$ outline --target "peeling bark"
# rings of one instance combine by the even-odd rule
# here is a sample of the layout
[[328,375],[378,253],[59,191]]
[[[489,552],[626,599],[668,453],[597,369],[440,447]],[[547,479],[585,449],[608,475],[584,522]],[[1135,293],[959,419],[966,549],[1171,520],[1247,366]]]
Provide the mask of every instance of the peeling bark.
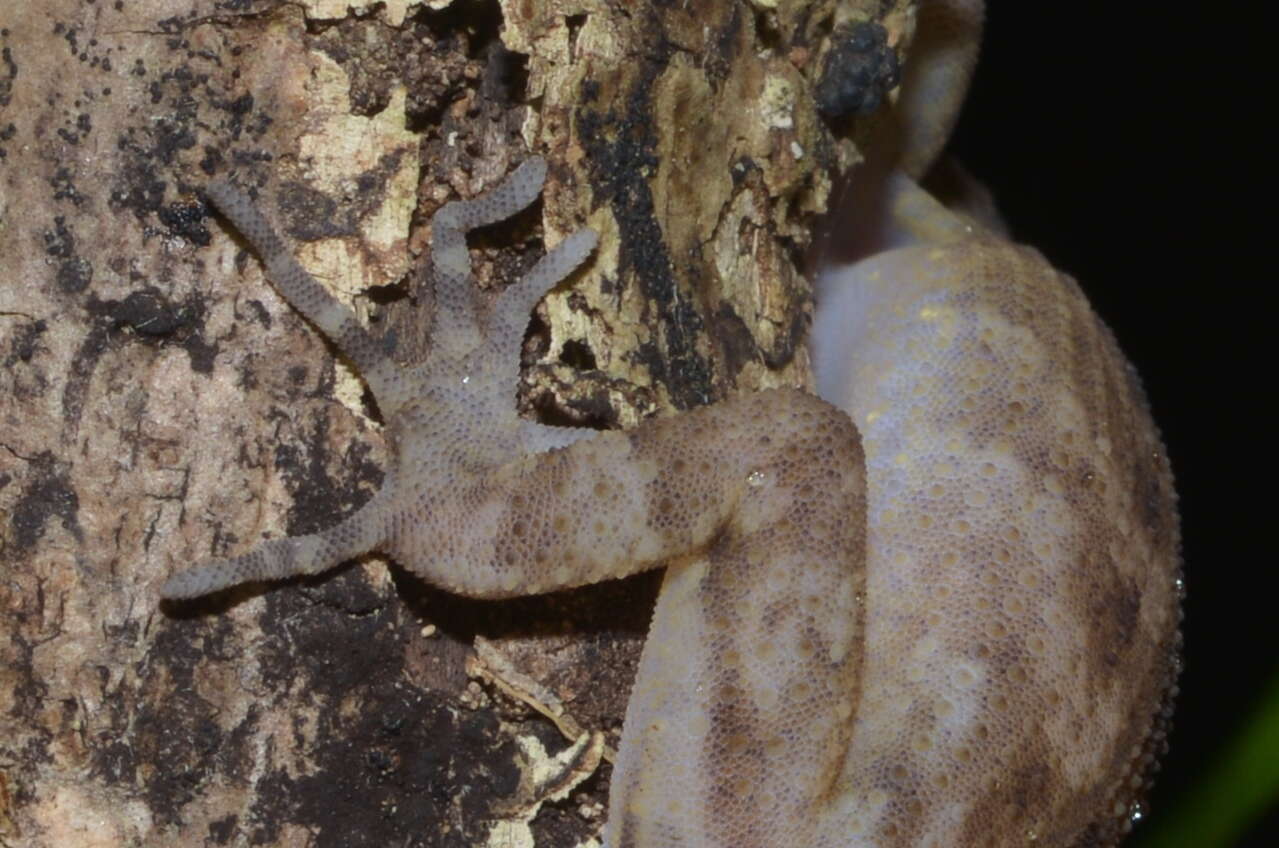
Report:
[[[430,340],[429,217],[444,201],[478,192],[535,149],[552,162],[543,205],[472,239],[478,280],[495,291],[532,263],[548,243],[589,222],[603,237],[591,269],[540,305],[527,346],[521,408],[546,420],[615,427],[745,390],[808,380],[803,340],[811,305],[800,262],[836,177],[856,159],[856,119],[819,117],[815,95],[838,28],[879,20],[898,54],[912,33],[913,1],[700,0],[695,4],[593,0],[286,3],[267,0],[52,0],[0,14],[0,379],[0,845],[483,845],[530,760],[516,738],[537,737],[552,754],[569,744],[522,702],[468,680],[465,662],[476,634],[495,641],[524,672],[552,689],[581,726],[617,736],[656,581],[652,577],[504,604],[467,601],[436,592],[374,558],[312,581],[244,590],[202,605],[160,608],[155,589],[180,564],[329,524],[366,500],[382,479],[380,426],[355,375],[263,279],[258,264],[204,207],[198,191],[211,175],[229,172],[258,193],[313,270],[413,360]],[[608,768],[514,833],[541,846],[577,845],[600,831]]]

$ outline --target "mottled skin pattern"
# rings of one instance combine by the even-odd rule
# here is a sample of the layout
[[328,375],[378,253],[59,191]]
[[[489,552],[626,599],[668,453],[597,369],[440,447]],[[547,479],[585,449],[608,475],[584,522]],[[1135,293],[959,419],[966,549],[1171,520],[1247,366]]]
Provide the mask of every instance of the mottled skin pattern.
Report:
[[[827,300],[813,332],[819,392],[848,411],[864,441],[869,504],[865,669],[854,745],[859,765],[844,775],[854,801],[845,832],[876,834],[867,844],[951,845],[960,844],[1076,844],[1086,824],[1107,843],[1124,830],[1130,787],[1148,769],[1152,726],[1171,681],[1178,620],[1176,511],[1170,471],[1135,375],[1073,281],[1053,269],[1032,249],[968,234],[954,242],[906,247],[878,255],[823,280]],[[896,808],[890,825],[875,810]]]
[[[517,419],[513,401],[520,339],[531,304],[590,254],[595,236],[584,230],[557,245],[533,271],[485,310],[470,283],[464,231],[518,212],[540,192],[546,165],[532,158],[489,194],[443,207],[432,222],[438,310],[431,357],[415,369],[399,369],[345,309],[297,267],[246,198],[225,182],[209,187],[212,200],[258,250],[280,292],[340,345],[362,369],[385,415],[392,452],[383,489],[366,507],[327,532],[277,541],[173,575],[162,591],[169,599],[195,596],[247,581],[318,572],[367,549],[385,550],[402,566],[455,593],[492,598],[550,591],[666,565],[665,579],[631,699],[611,791],[607,841],[611,848],[826,846],[1084,845],[1114,843],[1122,834],[1161,732],[1161,713],[1174,676],[1178,618],[1177,525],[1171,475],[1135,375],[1075,284],[1036,254],[955,218],[902,174],[885,178],[892,249],[824,275],[812,350],[823,400],[796,389],[746,394],[622,434],[552,429]],[[897,167],[930,156],[911,147]],[[939,4],[979,14],[980,3]]]

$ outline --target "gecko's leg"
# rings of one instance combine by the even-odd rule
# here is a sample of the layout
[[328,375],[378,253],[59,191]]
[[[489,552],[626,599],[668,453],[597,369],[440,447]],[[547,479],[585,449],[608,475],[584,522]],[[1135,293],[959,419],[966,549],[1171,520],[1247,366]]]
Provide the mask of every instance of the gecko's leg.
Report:
[[[518,364],[520,347],[526,331],[531,311],[546,291],[565,278],[593,251],[598,239],[596,233],[589,229],[582,229],[572,234],[557,244],[521,280],[504,291],[488,317],[486,328],[487,341],[498,363]],[[535,421],[519,420],[519,445],[528,453],[538,453],[568,446],[594,435],[594,430],[583,428],[547,426]],[[516,370],[512,375],[512,393],[518,374]]]
[[435,332],[430,360],[420,369],[427,376],[443,361],[467,362],[471,370],[503,375],[513,393],[519,372],[519,353],[533,307],[551,289],[569,276],[593,252],[599,237],[588,227],[574,232],[555,245],[519,280],[504,289],[490,309],[485,310],[471,278],[471,264],[465,238],[469,231],[507,218],[531,204],[540,195],[547,169],[545,160],[537,156],[525,161],[492,190],[468,200],[450,202],[439,209],[432,218],[431,246],[436,298]]
[[[623,433],[604,432],[559,451],[519,458],[437,488],[390,542],[393,555],[433,585],[471,597],[500,598],[546,592],[669,565],[628,712],[612,790],[609,830],[611,845],[661,846],[675,833],[691,845],[808,845],[834,794],[850,740],[862,655],[860,591],[864,575],[866,507],[861,447],[849,419],[813,396],[793,389],[743,394]],[[716,832],[727,821],[732,832]]]
[[[418,370],[425,382],[442,370],[441,363],[450,360],[465,361],[470,375],[490,374],[507,394],[494,398],[494,416],[510,419],[519,436],[510,447],[518,447],[522,453],[535,453],[567,446],[592,435],[594,431],[567,427],[549,427],[533,421],[515,420],[512,403],[518,383],[520,350],[534,305],[551,289],[569,276],[593,251],[599,239],[594,231],[584,227],[555,244],[521,279],[505,288],[487,311],[470,278],[471,266],[465,238],[470,230],[507,218],[531,204],[541,191],[547,170],[544,158],[532,156],[493,189],[470,200],[449,202],[433,215],[431,245],[437,307],[431,359]],[[379,399],[383,406],[400,407]]]

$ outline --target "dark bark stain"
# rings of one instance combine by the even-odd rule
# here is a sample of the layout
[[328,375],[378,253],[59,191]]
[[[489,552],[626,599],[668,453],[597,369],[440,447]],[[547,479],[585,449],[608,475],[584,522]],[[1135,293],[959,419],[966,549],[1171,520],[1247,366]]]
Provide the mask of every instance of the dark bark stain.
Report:
[[381,485],[383,475],[381,469],[371,460],[371,450],[367,444],[357,441],[350,444],[338,466],[345,471],[341,478],[330,477],[329,470],[334,463],[327,452],[329,421],[326,415],[316,415],[304,446],[281,444],[276,447],[275,462],[293,498],[287,519],[289,535],[302,535],[315,532],[336,522],[363,505]]
[[66,219],[62,216],[56,216],[52,228],[44,232],[43,237],[46,254],[59,260],[55,277],[59,289],[69,295],[77,294],[87,288],[93,278],[93,269],[91,264],[76,253],[76,238],[67,225]]
[[[219,726],[217,708],[198,695],[195,675],[204,662],[229,659],[232,625],[226,617],[204,621],[174,621],[158,632],[138,670],[146,684],[133,691],[114,692],[103,705],[120,725],[117,731],[104,728],[98,735],[92,757],[94,772],[104,777],[143,775],[141,790],[151,814],[160,825],[180,825],[182,808],[201,793],[204,781],[212,775],[223,775],[232,780],[246,780],[253,755],[249,744],[256,727],[258,711],[252,708],[242,722],[227,733]],[[132,701],[137,697],[164,692],[164,697]],[[127,744],[112,744],[119,738]]]
[[729,19],[725,25],[708,34],[708,48],[704,57],[699,57],[701,68],[711,86],[717,90],[729,79],[733,66],[732,58],[736,55],[746,20],[743,8],[739,3],[730,10]]
[[38,352],[48,352],[40,342],[40,338],[48,329],[48,324],[44,319],[26,322],[13,333],[4,363],[5,368],[11,368],[19,362],[30,363]]
[[646,57],[621,108],[596,109],[584,107],[579,114],[579,137],[586,149],[596,196],[610,205],[620,232],[619,269],[623,277],[634,277],[646,298],[655,305],[660,341],[640,346],[636,355],[657,382],[666,386],[676,408],[683,410],[703,405],[714,397],[711,365],[695,349],[703,324],[702,318],[686,297],[681,297],[669,251],[655,216],[654,203],[647,179],[659,167],[656,154],[657,132],[651,121],[651,96],[657,80],[666,68],[673,48],[656,38],[654,48]]
[[174,303],[163,293],[152,286],[131,293],[124,300],[102,300],[92,293],[83,308],[91,317],[88,329],[70,364],[62,395],[62,407],[66,441],[73,440],[78,432],[92,377],[102,356],[115,345],[127,340],[138,340],[150,344],[177,343],[188,353],[193,372],[211,376],[219,345],[206,342],[202,333],[205,310],[203,298],[194,293],[181,303]]
[[192,327],[202,309],[199,303],[175,304],[155,287],[148,287],[132,292],[122,301],[111,305],[109,312],[117,327],[127,327],[147,339],[162,339]]
[[14,60],[11,48],[7,45],[0,49],[0,90],[0,106],[8,106],[11,100],[13,84],[18,75],[18,66]]
[[[49,689],[43,678],[36,674],[34,666],[34,650],[42,642],[34,642],[23,635],[22,628],[29,618],[37,618],[43,610],[38,607],[29,613],[19,612],[3,621],[9,646],[6,669],[11,675],[13,704],[8,715],[21,719],[42,709],[49,699]],[[33,776],[39,767],[54,762],[50,747],[53,741],[53,733],[46,727],[32,727],[25,734],[25,743],[20,750],[13,740],[0,738],[0,754],[7,762],[19,764],[19,773]],[[19,782],[19,800],[30,800],[30,792],[21,788],[27,781]]]
[[403,156],[402,150],[381,155],[376,164],[356,177],[353,202],[339,202],[320,191],[302,182],[291,180],[283,182],[280,189],[278,205],[282,229],[293,239],[306,242],[350,236],[357,233],[357,222],[376,212],[381,208],[388,182],[398,172]]
[[236,833],[239,820],[238,816],[234,814],[229,814],[223,818],[212,821],[208,826],[208,841],[214,845],[227,845]]
[[726,373],[736,374],[749,362],[756,361],[759,354],[755,339],[746,323],[734,310],[729,302],[722,302],[711,318],[711,331],[724,358],[724,369]]
[[[388,595],[374,591],[360,570],[348,570],[332,578],[310,581],[299,591],[284,589],[268,593],[261,623],[265,638],[260,656],[263,684],[271,692],[307,691],[307,713],[316,719],[312,743],[307,746],[308,774],[298,778],[276,769],[258,781],[254,806],[244,825],[228,825],[255,844],[274,844],[286,823],[300,824],[313,834],[316,847],[371,848],[385,845],[464,846],[477,845],[492,816],[491,799],[509,797],[518,786],[514,745],[500,730],[492,712],[459,710],[448,697],[407,684],[400,605],[386,602]],[[440,822],[456,819],[459,806],[465,830],[443,837]],[[338,705],[355,703],[359,709],[338,709]],[[293,744],[304,741],[299,729]]]
[[312,241],[350,236],[356,233],[355,218],[351,210],[317,189],[299,181],[288,180],[281,183],[278,199],[281,227],[288,236],[299,241]]
[[30,461],[31,474],[22,494],[13,508],[10,518],[13,542],[19,551],[30,550],[43,535],[49,522],[55,519],[82,544],[83,533],[78,521],[79,499],[72,485],[68,465],[58,460],[47,450]]
[[[198,246],[207,246],[212,239],[204,223],[206,215],[203,205],[194,199],[198,186],[178,182],[179,197],[166,201],[170,180],[163,178],[178,166],[180,156],[196,147],[199,134],[214,117],[207,112],[216,112],[220,132],[232,143],[261,137],[271,125],[271,119],[255,107],[253,95],[225,91],[209,75],[182,64],[161,73],[146,86],[155,110],[155,119],[129,126],[114,142],[123,161],[108,200],[112,209],[130,211],[144,226],[144,239],[156,234],[169,238],[180,238]],[[223,153],[206,148],[200,166],[204,173],[212,174],[223,161]],[[143,78],[149,73],[141,64],[132,73]],[[175,49],[185,49],[182,40],[169,45]],[[198,55],[188,51],[188,58]],[[260,158],[250,153],[249,159]]]
[[[11,140],[16,136],[18,131],[16,124],[11,122],[0,127],[0,142],[6,142]],[[0,162],[3,162],[7,157],[7,149],[0,145]]]

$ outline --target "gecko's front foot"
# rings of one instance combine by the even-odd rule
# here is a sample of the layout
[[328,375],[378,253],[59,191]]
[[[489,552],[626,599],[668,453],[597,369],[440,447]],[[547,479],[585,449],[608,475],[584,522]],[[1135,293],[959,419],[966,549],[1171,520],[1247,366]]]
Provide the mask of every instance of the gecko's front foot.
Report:
[[398,537],[414,531],[422,512],[437,493],[476,475],[477,468],[491,468],[528,453],[570,443],[581,435],[520,421],[513,407],[520,344],[534,303],[582,262],[595,247],[596,234],[584,228],[559,243],[520,280],[503,291],[491,309],[484,309],[470,277],[471,267],[465,232],[512,216],[536,200],[546,176],[546,161],[532,156],[492,190],[473,199],[448,203],[432,217],[433,261],[437,310],[429,360],[413,368],[398,367],[383,345],[372,339],[355,314],[302,268],[273,229],[244,193],[223,179],[207,188],[209,198],[255,248],[279,294],[323,331],[359,367],[385,416],[392,450],[382,489],[361,509],[333,527],[315,534],[268,541],[237,557],[210,560],[173,575],[160,590],[163,598],[191,598],[246,582],[317,573],[373,549],[393,547],[403,565],[416,569],[417,561],[435,556],[442,541],[407,555]]

